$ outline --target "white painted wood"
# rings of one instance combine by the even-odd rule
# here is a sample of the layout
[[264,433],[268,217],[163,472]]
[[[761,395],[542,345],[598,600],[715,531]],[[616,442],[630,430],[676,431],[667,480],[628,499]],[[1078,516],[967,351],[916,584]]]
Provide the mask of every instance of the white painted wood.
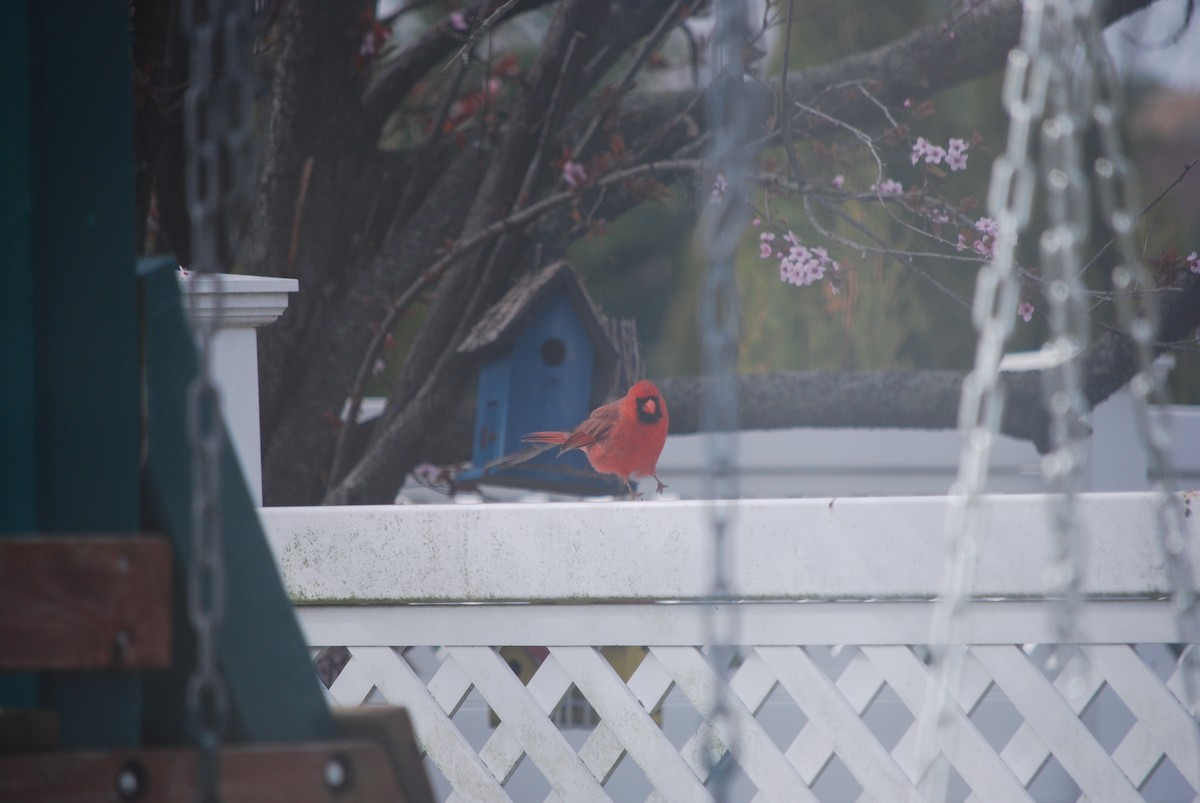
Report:
[[[579,751],[580,757],[598,779],[605,782],[624,754],[625,749],[611,723],[605,720],[600,721]],[[647,712],[652,712],[660,705],[674,683],[653,657],[647,655],[634,672],[627,685],[632,695]],[[600,768],[607,768],[601,775]]]
[[[760,656],[752,652],[739,667],[735,669],[728,682],[728,688],[752,714],[756,715],[776,684],[776,678],[765,666]],[[680,751],[689,767],[705,782],[710,780],[712,771],[729,751],[705,720]]]
[[[745,660],[728,677],[734,724],[704,722],[716,677],[699,650],[709,636],[709,617],[723,609],[701,601],[697,585],[676,578],[694,560],[708,561],[705,506],[663,505],[568,506],[572,519],[587,512],[578,531],[542,533],[565,519],[523,507],[524,534],[502,506],[477,508],[475,523],[457,513],[450,520],[471,527],[448,541],[463,553],[429,547],[447,533],[434,519],[404,518],[387,534],[398,542],[360,564],[311,553],[316,565],[329,558],[353,585],[355,570],[368,573],[364,585],[382,587],[419,573],[426,588],[457,588],[461,598],[390,594],[391,603],[363,605],[357,594],[297,608],[310,647],[349,645],[352,659],[326,695],[345,704],[386,701],[410,708],[422,747],[454,788],[439,792],[454,801],[529,799],[527,772],[513,774],[527,756],[551,782],[550,803],[623,796],[621,779],[603,789],[627,750],[654,788],[649,800],[705,799],[707,774],[730,743],[743,770],[737,800],[809,800],[840,783],[839,774],[821,776],[835,755],[862,786],[861,802],[900,799],[929,768],[917,762],[918,727],[908,717],[930,683],[929,672],[910,645],[927,643],[942,559],[939,550],[916,543],[917,522],[940,534],[941,500],[895,500],[889,509],[870,510],[856,499],[827,503],[747,503],[740,509],[742,577],[758,591],[736,607]],[[1128,590],[1128,596],[1087,599],[1078,625],[1084,647],[1051,685],[1037,664],[1057,635],[1053,603],[1039,590],[1042,566],[1033,567],[1038,540],[1049,543],[1043,497],[994,500],[992,547],[981,570],[996,592],[969,604],[963,630],[969,642],[955,723],[938,744],[973,790],[970,801],[1018,799],[1052,754],[1081,786],[1088,801],[1132,800],[1165,753],[1194,787],[1200,780],[1200,748],[1185,709],[1179,665],[1165,685],[1159,678],[1172,659],[1163,650],[1139,655],[1127,644],[1178,641],[1174,611],[1156,588],[1158,551],[1148,497],[1104,495],[1085,499],[1092,521],[1107,517],[1092,552],[1104,588]],[[1107,681],[1137,719],[1108,756],[1077,716],[1088,706],[1090,727],[1106,727],[1092,712],[1115,701],[1101,692]],[[548,717],[573,681],[603,717],[590,734],[561,732]],[[667,514],[679,519],[662,539],[586,545],[629,520]],[[499,644],[542,644],[552,651],[525,688],[493,650]],[[600,645],[646,645],[652,649],[626,685],[594,649]],[[340,510],[347,518],[336,534],[314,536],[329,550],[352,549],[356,530],[374,544],[373,517]],[[789,694],[808,720],[788,745],[777,732],[780,708]],[[986,720],[1000,706],[1009,730],[1014,712],[1025,719],[996,755]],[[867,585],[890,568],[913,598],[870,594]],[[935,566],[885,565],[897,537]],[[544,573],[534,594],[535,571],[514,569],[512,590],[503,590],[500,564],[514,567],[522,549]],[[463,727],[487,727],[481,709],[490,705],[503,719],[495,731],[463,735],[452,719],[464,704]],[[824,585],[850,594],[813,599],[810,579],[825,569],[837,576]],[[803,546],[812,562],[789,588],[781,578]],[[889,753],[871,732],[892,710],[904,718],[885,727],[887,744],[908,727]],[[834,644],[852,652],[837,659],[801,646]],[[394,649],[418,647],[419,674]],[[580,581],[578,591],[559,598],[561,575]],[[648,716],[663,704],[665,733]],[[1193,799],[1194,789],[1180,788],[1171,799]],[[399,575],[380,562],[406,561]],[[408,529],[424,520],[430,527],[423,536]],[[1080,694],[1067,695],[1073,671]],[[781,518],[796,514],[788,530]]]
[[[484,605],[300,606],[295,611],[309,644],[329,646],[344,644],[383,646],[401,644],[490,645],[551,644],[558,646],[652,645],[679,646],[703,644],[707,637],[706,618],[713,608],[697,603],[665,604],[600,604]],[[739,636],[744,644],[786,646],[798,644],[917,644],[929,642],[934,605],[915,602],[781,602],[739,604]],[[1168,600],[1103,600],[1084,603],[1080,612],[1081,639],[1086,643],[1168,643],[1178,640],[1178,625]],[[1058,638],[1052,601],[989,601],[967,605],[963,615],[964,630],[974,643],[1049,643]]]
[[[982,701],[992,685],[991,678],[983,668],[968,652],[963,659],[960,683],[957,690],[952,690],[956,704],[964,711],[971,712]],[[893,749],[892,754],[909,778],[915,782],[926,776],[930,769],[929,756],[921,756],[922,744],[922,734],[918,719],[914,716],[914,721]],[[934,761],[945,761],[940,753],[934,757]]]
[[439,704],[435,701],[419,678],[403,660],[389,649],[377,647],[352,649],[352,654],[391,703],[404,706],[412,719],[416,737],[424,750],[453,785],[458,794],[469,800],[484,803],[511,803],[510,798]]
[[439,704],[447,716],[453,717],[457,712],[471,690],[471,681],[458,665],[452,656],[448,656],[442,663],[428,684],[428,690],[433,699]]
[[508,722],[523,749],[552,787],[565,801],[609,801],[609,797],[559,731],[544,715],[537,702],[499,655],[489,647],[456,647],[449,650],[503,722]]
[[[787,759],[795,766],[807,783],[813,784],[835,753],[834,745],[818,725],[809,720],[803,727],[786,752]],[[856,654],[834,685],[860,717],[883,686],[882,676],[855,647]]]
[[1140,803],[1142,798],[1087,729],[1078,719],[1060,694],[1029,661],[1019,648],[987,645],[971,648],[974,655],[987,669],[1026,721],[1050,748],[1058,760],[1085,794],[1094,800],[1109,803]]
[[[513,726],[502,721],[480,752],[480,757],[502,784],[507,782],[525,754],[519,739],[513,732]],[[555,661],[547,660],[537,670],[526,687],[529,693],[539,706],[542,713],[548,716],[556,707],[570,687],[572,681]]]
[[[1200,789],[1200,765],[1197,761],[1200,751],[1196,723],[1180,703],[1128,645],[1095,645],[1084,648],[1084,652],[1137,719],[1139,724],[1152,738],[1157,749],[1166,754],[1194,788]],[[1143,776],[1134,780],[1145,780]]]
[[[1139,720],[1133,724],[1126,736],[1112,753],[1114,761],[1134,783],[1140,785],[1157,766],[1164,753],[1150,734],[1144,723]],[[1175,664],[1175,669],[1164,685],[1170,696],[1181,705],[1184,685],[1184,663],[1180,660]],[[1198,758],[1194,758],[1186,762],[1190,766],[1194,765]]]
[[374,688],[374,683],[355,658],[351,657],[328,690],[330,694],[339,706],[359,706],[363,704]]
[[190,303],[184,305],[190,321],[215,320],[216,330],[213,339],[213,379],[221,395],[223,413],[235,453],[239,459],[252,499],[257,506],[262,506],[261,453],[258,360],[256,328],[271,324],[287,309],[290,294],[298,290],[297,279],[225,274],[220,274],[220,284],[193,278],[180,281],[180,287]]
[[[710,723],[718,739],[727,746],[742,768],[768,800],[789,803],[793,801],[816,801],[815,797],[742,702],[734,694],[728,694],[725,703],[726,717]],[[682,647],[655,647],[652,652],[699,712],[712,712],[721,681],[705,657],[694,648]]]
[[[1050,747],[1027,722],[1021,724],[1001,752],[1001,756],[1025,786],[1029,786],[1051,755]],[[1080,654],[1071,657],[1055,681],[1054,688],[1067,702],[1074,714],[1078,716],[1103,687],[1103,679]],[[1066,694],[1066,685],[1074,677],[1080,682],[1079,695]]]
[[[577,504],[328,508],[275,508],[263,511],[263,521],[292,598],[301,604],[382,602],[689,599],[705,598],[711,586],[707,502],[642,503],[614,502]],[[942,531],[946,507],[944,497],[816,500],[750,500],[737,504],[733,589],[750,599],[928,599],[941,591],[942,541],[929,535]],[[1078,508],[1091,543],[1086,556],[1084,591],[1089,594],[1124,596],[1160,595],[1169,588],[1158,555],[1150,494],[1083,495]],[[975,588],[978,597],[1041,597],[1044,593],[1044,567],[1052,562],[1043,496],[990,497],[983,505],[985,526],[997,536],[983,539]],[[1189,518],[1191,560],[1200,562],[1200,517]]]
[[659,790],[669,791],[672,800],[709,802],[713,799],[697,776],[686,764],[672,745],[607,661],[594,648],[582,647],[551,647],[551,652],[599,714],[618,735],[630,758],[634,760],[648,780]]
[[185,307],[190,321],[215,320],[222,328],[258,328],[274,322],[288,307],[290,294],[299,291],[298,279],[223,273],[218,275],[219,283],[196,278],[196,273],[189,278],[181,278],[179,284],[185,299]]
[[816,666],[802,647],[763,647],[757,651],[779,679],[780,683],[797,702],[813,724],[820,728],[843,762],[866,792],[880,802],[906,800],[914,788],[902,770],[874,737],[855,711],[825,674]]
[[922,720],[926,701],[935,687],[929,668],[916,659],[908,647],[875,647],[865,646],[861,649],[883,674],[887,682],[899,695],[921,726],[933,729],[938,746],[954,767],[982,800],[1003,803],[1032,800],[1021,783],[993,750],[957,702],[953,707],[949,724],[939,727],[936,713],[927,721]]

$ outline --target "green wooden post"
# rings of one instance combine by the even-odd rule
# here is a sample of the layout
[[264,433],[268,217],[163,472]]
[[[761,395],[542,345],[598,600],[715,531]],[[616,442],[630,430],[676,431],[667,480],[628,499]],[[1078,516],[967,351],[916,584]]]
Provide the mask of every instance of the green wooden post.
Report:
[[[35,426],[36,398],[34,269],[33,264],[33,171],[31,166],[29,28],[29,11],[21,1],[0,6],[0,95],[6,112],[0,116],[0,176],[4,176],[4,188],[0,195],[0,238],[6,265],[0,274],[0,376],[4,376],[3,409],[0,426],[0,536],[31,532],[36,529],[35,475],[36,449]],[[36,703],[38,685],[34,674],[0,673],[0,707],[26,707]]]
[[[226,582],[226,611],[219,638],[219,660],[230,701],[230,738],[252,741],[294,741],[333,738],[336,728],[308,656],[307,647],[286,594],[235,453],[227,436],[221,455],[221,502]],[[173,259],[159,258],[142,261],[147,451],[145,487],[147,506],[156,520],[148,524],[171,535],[178,578],[186,578],[191,549],[190,528],[191,470],[186,422],[187,391],[198,366],[193,338],[184,318]],[[186,736],[184,694],[188,674],[194,662],[194,633],[187,618],[184,589],[179,585],[175,592],[173,669],[146,676],[146,737],[155,743],[170,743]]]
[[[4,245],[4,285],[0,290],[0,365],[5,381],[4,415],[0,417],[1,537],[34,533],[136,533],[148,528],[168,532],[175,546],[174,659],[171,670],[151,673],[86,672],[0,675],[0,706],[51,706],[58,712],[63,747],[130,747],[187,743],[184,690],[195,657],[184,601],[190,546],[190,471],[185,396],[196,367],[195,349],[181,311],[173,260],[159,260],[139,290],[135,267],[131,64],[128,5],[114,0],[68,0],[62,3],[23,0],[0,4],[0,82],[7,112],[0,116],[0,169],[6,180],[0,198],[0,240]],[[232,703],[229,737],[237,741],[293,741],[333,737],[336,730],[229,442],[221,459],[227,567],[227,612],[218,653]],[[142,522],[141,467],[144,427],[148,521]],[[146,408],[142,419],[143,368]]]
[[[4,4],[0,13],[5,109],[3,131],[4,216],[1,226],[7,266],[2,311],[6,404],[2,466],[6,489],[2,533],[134,533],[140,530],[138,475],[139,417],[134,228],[132,101],[128,5],[114,0],[52,3],[27,0]],[[41,702],[57,709],[64,746],[133,746],[139,742],[140,684],[136,674],[45,673],[38,684]],[[26,679],[9,680],[8,692],[26,698],[34,686]]]

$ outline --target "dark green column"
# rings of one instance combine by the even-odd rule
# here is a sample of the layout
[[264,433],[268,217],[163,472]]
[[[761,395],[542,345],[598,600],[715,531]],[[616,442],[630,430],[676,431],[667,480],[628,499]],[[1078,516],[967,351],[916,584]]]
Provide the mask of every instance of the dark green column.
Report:
[[[0,224],[6,270],[0,297],[0,347],[5,393],[0,470],[4,488],[0,535],[139,532],[139,409],[134,224],[132,109],[129,3],[119,0],[80,0],[52,3],[18,0],[0,8],[0,54],[5,110],[0,127],[3,183]],[[42,704],[58,710],[64,746],[136,745],[138,741],[140,681],[135,673],[44,673],[35,682],[26,675],[0,678],[0,698],[12,705]]]

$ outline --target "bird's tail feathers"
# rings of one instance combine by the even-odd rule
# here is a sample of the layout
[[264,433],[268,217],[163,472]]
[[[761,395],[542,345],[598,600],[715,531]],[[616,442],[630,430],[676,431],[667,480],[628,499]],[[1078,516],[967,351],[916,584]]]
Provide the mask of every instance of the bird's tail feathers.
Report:
[[528,443],[539,443],[561,445],[567,441],[570,433],[557,431],[543,431],[537,432],[529,433],[522,437],[522,441]]
[[492,473],[518,465],[528,461],[549,450],[555,444],[551,443],[540,443],[511,454],[492,460],[485,464],[483,468],[485,473]]
[[578,433],[572,433],[557,431],[541,431],[527,434],[522,438],[522,442],[540,444],[557,445],[561,447],[557,453],[561,454],[576,449],[581,448],[592,441],[581,441]]

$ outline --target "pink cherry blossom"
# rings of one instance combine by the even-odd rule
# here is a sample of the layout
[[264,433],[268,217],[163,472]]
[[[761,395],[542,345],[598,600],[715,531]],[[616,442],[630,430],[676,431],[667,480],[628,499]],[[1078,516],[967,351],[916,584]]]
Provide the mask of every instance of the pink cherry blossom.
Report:
[[587,172],[583,165],[574,161],[568,161],[563,164],[562,175],[564,182],[571,187],[576,187],[587,181]]
[[[972,249],[982,256],[989,259],[994,255],[996,242],[999,232],[998,225],[991,217],[981,217],[974,223],[974,229],[980,233],[979,239],[973,240]],[[960,235],[960,243],[963,241]]]
[[449,16],[450,25],[455,31],[462,32],[468,31],[470,26],[466,19],[465,15],[460,11],[454,11]]
[[991,217],[981,217],[974,223],[974,228],[986,235],[994,238],[998,236],[999,232],[997,223]]
[[1200,256],[1198,256],[1197,252],[1193,251],[1187,256],[1186,261],[1188,269],[1194,273],[1200,273]]
[[826,250],[820,247],[810,249],[798,243],[791,246],[787,254],[780,259],[780,271],[781,281],[798,286],[808,286],[824,278],[827,270],[838,271],[841,265],[830,258]]
[[967,165],[967,153],[969,146],[965,140],[952,137],[949,141],[946,156],[946,163],[951,171],[965,170]]
[[917,141],[912,150],[911,157],[912,164],[915,165],[923,158],[926,164],[940,164],[947,155],[947,150],[938,145],[934,145],[923,137],[918,137]]
[[1031,321],[1034,311],[1033,305],[1027,301],[1021,301],[1017,309],[1017,314],[1027,323]]
[[761,259],[770,259],[774,254],[772,243],[776,237],[774,233],[768,231],[760,232],[759,238],[760,242],[759,249],[759,254]]
[[912,147],[911,160],[912,164],[915,166],[926,153],[930,145],[930,143],[923,137],[918,137],[916,144]]
[[839,174],[834,176],[831,182],[832,186],[837,189],[842,189],[844,185],[845,180],[843,175]]
[[903,195],[904,192],[903,187],[900,183],[894,180],[886,180],[880,184],[874,184],[869,188],[874,192],[883,197],[893,197]]

